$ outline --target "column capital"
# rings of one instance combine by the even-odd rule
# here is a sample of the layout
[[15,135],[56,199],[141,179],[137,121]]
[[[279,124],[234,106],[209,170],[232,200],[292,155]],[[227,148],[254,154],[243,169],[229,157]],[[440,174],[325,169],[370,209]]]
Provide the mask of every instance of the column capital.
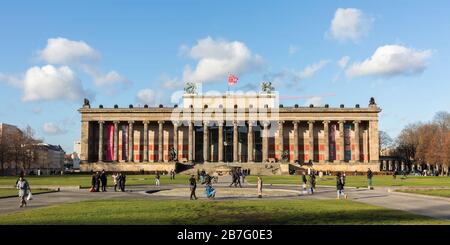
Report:
[[325,125],[327,125],[331,122],[329,120],[325,120],[321,122]]
[[210,123],[210,121],[205,121],[207,120],[203,121],[202,120],[203,126],[204,126],[208,127]]
[[114,121],[112,122],[116,125],[120,123],[120,121]]
[[285,121],[283,120],[279,120],[278,123],[279,125],[283,125]]
[[101,120],[97,122],[100,124],[104,124],[106,122],[102,120]]
[[180,124],[180,122],[176,121],[172,121],[174,127],[178,127]]
[[292,125],[297,126],[299,122],[298,120],[297,120],[291,122],[294,124]]
[[261,123],[264,128],[268,127],[270,125],[270,121],[262,121]]
[[249,126],[254,126],[256,123],[257,122],[253,120],[249,120],[248,123]]
[[224,124],[224,122],[222,121],[217,121],[218,126],[223,126]]
[[308,124],[314,124],[316,122],[314,120],[310,120],[309,119]]
[[361,121],[360,120],[356,120],[352,122],[355,124],[355,125],[361,123]]
[[131,125],[134,124],[134,121],[129,121],[127,122]]
[[339,124],[343,124],[347,121],[343,120],[339,120],[338,122]]
[[143,122],[144,126],[145,124],[149,124],[151,122],[148,120],[144,120]]
[[158,120],[158,124],[164,124],[165,121],[161,120]]
[[239,124],[240,123],[236,120],[234,121],[233,122],[233,126],[238,126]]

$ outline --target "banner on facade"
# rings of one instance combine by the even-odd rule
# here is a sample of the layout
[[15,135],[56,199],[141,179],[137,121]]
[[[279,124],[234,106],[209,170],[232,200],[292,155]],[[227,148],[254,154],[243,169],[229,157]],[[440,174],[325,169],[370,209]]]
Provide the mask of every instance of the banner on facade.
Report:
[[344,160],[346,161],[350,161],[351,159],[351,138],[350,134],[351,130],[351,124],[345,124],[344,127]]
[[128,129],[128,125],[122,125],[122,160],[128,160]]
[[114,125],[112,124],[108,124],[107,127],[107,140],[108,144],[107,145],[107,149],[106,160],[108,161],[112,161],[114,157]]
[[329,158],[332,162],[332,160],[336,160],[336,142],[335,138],[336,128],[336,124],[331,124],[329,128]]

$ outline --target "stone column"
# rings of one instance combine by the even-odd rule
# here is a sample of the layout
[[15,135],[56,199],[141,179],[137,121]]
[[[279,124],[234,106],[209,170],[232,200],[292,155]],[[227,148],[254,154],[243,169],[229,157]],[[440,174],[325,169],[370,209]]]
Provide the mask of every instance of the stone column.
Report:
[[298,157],[298,123],[300,122],[296,121],[293,121],[294,129],[294,159],[293,157],[294,162],[297,162],[299,160]]
[[339,120],[339,143],[340,149],[339,151],[340,159],[339,159],[342,163],[345,159],[345,152],[344,145],[345,147],[344,140],[344,125],[345,121],[341,120],[340,122]]
[[376,120],[372,120],[370,121],[369,122],[369,146],[370,150],[369,151],[370,161],[371,163],[375,163],[379,161],[379,138],[378,125],[378,121]]
[[223,121],[219,121],[218,124],[218,160],[219,162],[223,162],[224,156],[224,150],[223,146],[224,142],[223,135]]
[[81,124],[81,149],[80,156],[79,156],[81,161],[84,162],[89,161],[89,140],[90,142],[89,135],[89,121],[82,121]]
[[254,122],[252,121],[248,121],[248,148],[247,152],[248,158],[248,162],[252,162],[254,161],[253,154],[253,128]]
[[329,157],[329,125],[330,121],[323,121],[324,129],[324,157],[323,162],[326,162],[330,160]]
[[360,161],[360,138],[359,127],[360,121],[357,120],[353,122],[354,124],[355,142],[354,140],[355,148],[355,161],[358,162]]
[[203,152],[204,162],[208,162],[210,160],[209,155],[209,122],[205,121],[204,124],[203,142]]
[[158,135],[158,162],[163,162],[163,153],[164,155],[163,146],[163,129],[164,121],[160,120],[161,121],[158,121],[159,126]]
[[309,122],[308,120],[308,126],[309,126],[308,130],[309,138],[309,151],[308,156],[309,154],[309,160],[314,161],[314,121],[310,120]]
[[144,127],[144,135],[143,146],[144,144],[143,150],[143,154],[144,154],[143,158],[143,162],[148,162],[148,131],[148,127],[149,121],[143,121]]
[[189,122],[188,137],[188,161],[191,162],[193,161],[193,124],[190,120]]
[[129,125],[128,130],[129,130],[128,135],[128,152],[129,150],[128,157],[128,161],[130,162],[134,161],[134,132],[133,127],[134,121],[128,121]]
[[98,121],[99,125],[99,139],[98,156],[98,162],[102,162],[103,160],[103,144],[104,126],[104,121]]
[[366,128],[363,133],[363,156],[364,160],[363,158],[364,163],[368,163],[369,156],[369,152],[368,148],[369,150],[368,143],[369,145],[368,135],[368,131]]
[[178,147],[178,122],[174,122],[173,125],[173,146],[176,153],[174,161],[178,161],[179,150]]
[[268,162],[268,128],[270,124],[269,122],[265,121],[263,123],[263,127],[262,144],[262,162]]
[[239,122],[235,121],[233,123],[233,162],[238,162],[238,123]]
[[283,127],[284,121],[278,121],[278,138],[279,143],[278,147],[277,154],[279,157],[278,161],[279,160],[280,161],[282,160],[282,156],[284,151],[284,132]]
[[114,121],[114,161],[118,162],[118,155],[119,151],[118,147],[119,139],[119,121]]

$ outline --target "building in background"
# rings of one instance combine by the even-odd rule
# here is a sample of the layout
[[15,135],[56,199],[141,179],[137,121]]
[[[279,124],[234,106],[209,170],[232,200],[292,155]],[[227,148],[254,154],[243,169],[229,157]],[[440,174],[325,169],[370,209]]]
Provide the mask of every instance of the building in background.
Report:
[[32,146],[34,157],[29,171],[33,171],[35,174],[40,168],[41,174],[59,174],[61,170],[64,170],[65,158],[65,152],[60,145],[54,145],[43,143],[39,143]]
[[97,108],[91,108],[88,100],[79,111],[81,115],[81,148],[80,155],[82,171],[105,169],[111,171],[168,170],[170,163],[184,162],[205,167],[227,163],[255,169],[254,174],[269,164],[277,165],[281,173],[287,173],[291,166],[313,164],[315,169],[321,171],[354,171],[365,172],[369,167],[374,171],[380,171],[379,150],[378,115],[381,110],[371,97],[368,107],[360,107],[358,103],[353,108],[342,105],[338,107],[320,106],[284,106],[279,103],[278,94],[270,93],[238,94],[229,93],[217,95],[184,94],[182,106],[166,107],[150,107],[146,106],[135,108],[131,105],[127,108],[104,108],[102,104]]

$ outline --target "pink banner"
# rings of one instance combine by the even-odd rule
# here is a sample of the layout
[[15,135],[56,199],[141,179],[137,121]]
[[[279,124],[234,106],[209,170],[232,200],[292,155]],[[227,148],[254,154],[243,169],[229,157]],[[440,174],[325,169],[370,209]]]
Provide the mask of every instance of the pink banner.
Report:
[[108,161],[112,161],[114,158],[114,125],[112,124],[108,124],[107,127],[108,141],[106,159]]

